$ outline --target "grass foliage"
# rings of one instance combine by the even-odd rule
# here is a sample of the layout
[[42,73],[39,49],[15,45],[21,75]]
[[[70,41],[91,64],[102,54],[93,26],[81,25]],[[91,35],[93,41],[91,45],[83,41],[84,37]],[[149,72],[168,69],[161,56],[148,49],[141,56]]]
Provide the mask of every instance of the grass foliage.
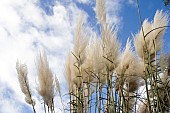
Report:
[[[74,46],[72,50],[68,53],[65,66],[65,77],[68,83],[69,101],[68,105],[64,105],[58,80],[52,73],[49,67],[47,56],[43,52],[37,59],[38,84],[37,91],[43,100],[45,113],[55,113],[54,106],[54,87],[59,94],[63,108],[62,112],[79,113],[160,113],[170,112],[170,55],[159,53],[163,45],[163,36],[165,31],[168,26],[168,14],[161,11],[156,11],[153,21],[146,20],[141,21],[139,5],[137,0],[138,12],[141,25],[141,28],[138,33],[133,35],[133,39],[129,38],[123,51],[121,51],[121,44],[118,40],[117,35],[117,30],[107,23],[107,18],[105,4],[105,0],[96,0],[96,14],[100,28],[100,35],[97,35],[95,32],[89,33],[84,30],[84,18],[82,14],[79,18],[75,32]],[[21,89],[25,96],[26,102],[32,106],[34,113],[36,112],[35,107],[35,102],[32,98],[32,94],[29,85],[27,75],[27,69],[25,64],[21,64],[17,62],[18,79],[20,83]]]

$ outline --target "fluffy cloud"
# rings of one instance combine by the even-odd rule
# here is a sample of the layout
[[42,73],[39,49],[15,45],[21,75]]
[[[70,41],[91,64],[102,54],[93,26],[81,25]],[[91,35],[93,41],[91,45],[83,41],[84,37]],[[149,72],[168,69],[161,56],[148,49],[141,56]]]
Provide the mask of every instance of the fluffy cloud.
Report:
[[128,3],[132,5],[135,5],[136,1],[135,3],[135,0],[128,0]]
[[106,3],[106,7],[107,13],[108,15],[106,16],[108,16],[107,21],[109,23],[113,25],[115,25],[120,26],[121,24],[122,16],[121,18],[119,14],[120,12],[122,7],[121,3],[122,5],[123,0],[107,0]]
[[80,3],[89,4],[90,2],[90,0],[76,0]]

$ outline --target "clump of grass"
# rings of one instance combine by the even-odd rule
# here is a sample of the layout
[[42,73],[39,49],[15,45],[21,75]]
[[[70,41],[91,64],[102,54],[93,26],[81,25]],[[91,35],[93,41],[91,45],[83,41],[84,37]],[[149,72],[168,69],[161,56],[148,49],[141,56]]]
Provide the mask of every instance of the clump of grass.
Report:
[[[166,28],[162,26],[167,26],[168,23],[167,14],[161,11],[157,11],[154,18],[153,23],[146,20],[143,23],[142,28],[139,33],[134,36],[134,44],[137,55],[135,55],[135,52],[131,44],[133,42],[128,39],[127,44],[124,51],[120,55],[120,44],[117,39],[116,30],[112,30],[106,21],[105,1],[97,0],[96,3],[96,13],[100,26],[101,33],[99,38],[96,38],[96,35],[92,36],[92,40],[91,38],[88,46],[84,46],[85,54],[82,54],[86,57],[83,61],[81,65],[75,66],[76,61],[71,64],[69,62],[65,63],[74,66],[78,69],[80,73],[76,73],[76,77],[82,77],[81,82],[81,86],[82,92],[87,88],[90,91],[93,86],[95,90],[94,93],[88,93],[87,97],[82,98],[81,99],[81,103],[88,98],[89,104],[94,103],[94,112],[137,112],[137,101],[140,101],[142,97],[139,97],[138,91],[140,86],[146,85],[147,98],[144,105],[146,105],[146,110],[149,112],[153,111],[154,107],[158,107],[155,112],[160,110],[162,105],[160,104],[164,100],[159,99],[161,94],[159,95],[160,91],[155,88],[160,88],[157,81],[160,77],[159,65],[158,60],[159,59],[157,54],[161,49],[163,44],[162,39],[165,29]],[[74,57],[78,59],[80,55],[75,55],[74,53]],[[79,93],[74,94],[75,97],[79,97]],[[65,76],[69,79],[69,73]],[[71,71],[75,71],[70,68],[71,69],[67,72]],[[118,93],[118,96],[115,96],[116,92]],[[152,107],[155,102],[158,103]],[[76,85],[75,87],[77,88],[79,89]],[[94,98],[92,101],[92,96]],[[88,106],[92,109],[92,107]],[[84,84],[86,84],[87,87]]]
[[[168,24],[168,17],[167,13],[163,13],[162,11],[157,11],[154,17],[154,18],[153,22],[148,22],[148,20],[144,20],[143,25],[142,25],[142,21],[140,17],[140,22],[142,26],[140,31],[136,36],[134,45],[135,43],[135,48],[137,52],[138,55],[144,63],[144,68],[145,74],[143,78],[145,80],[145,84],[147,97],[146,104],[148,109],[146,110],[149,112],[165,112],[165,109],[163,109],[164,104],[165,105],[163,100],[161,99],[160,88],[164,95],[165,93],[165,89],[159,87],[160,81],[160,74],[162,74],[164,72],[160,70],[158,61],[159,59],[157,54],[160,50],[161,49],[163,44],[162,39],[165,30]],[[138,10],[139,18],[140,16],[140,11],[139,7],[138,0],[137,0]],[[168,95],[165,96],[169,96],[169,93]]]
[[[120,113],[156,113],[169,111],[170,105],[170,65],[170,55],[160,55],[158,54],[162,48],[163,44],[163,36],[168,25],[168,15],[162,11],[156,11],[153,21],[149,21],[146,19],[142,22],[138,1],[137,2],[138,10],[141,26],[141,28],[139,32],[133,36],[133,40],[128,38],[124,51],[121,51],[121,46],[117,36],[117,30],[112,28],[107,22],[107,17],[106,13],[105,0],[96,0],[96,15],[100,29],[100,34],[92,33],[91,34],[84,30],[84,18],[82,14],[77,23],[75,34],[74,45],[73,50],[68,53],[65,66],[65,76],[68,84],[69,100],[69,112],[72,113]],[[48,112],[54,113],[54,87],[56,87],[57,93],[58,91],[63,107],[63,112],[65,112],[62,96],[58,79],[54,77],[51,70],[50,70],[46,54],[44,53],[37,58],[38,86],[37,88],[38,94],[43,98],[45,113],[47,105]],[[17,68],[21,88],[27,99],[34,109],[34,106],[28,83],[26,66],[17,64]],[[143,92],[141,86],[145,87]],[[23,81],[27,81],[24,84]]]

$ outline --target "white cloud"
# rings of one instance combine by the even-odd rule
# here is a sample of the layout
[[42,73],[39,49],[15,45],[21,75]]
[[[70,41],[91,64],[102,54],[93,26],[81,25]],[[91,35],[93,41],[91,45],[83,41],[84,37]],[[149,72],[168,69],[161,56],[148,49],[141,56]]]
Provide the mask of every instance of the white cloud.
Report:
[[6,87],[2,84],[1,83],[0,92],[1,92],[0,95],[0,101],[1,99],[0,106],[1,106],[0,109],[0,113],[11,113],[11,111],[14,113],[20,113],[21,111],[20,107],[21,109],[21,107],[22,106],[18,105],[18,103],[15,98],[14,99],[12,95],[12,97],[10,96],[12,92],[12,91],[8,89],[9,90],[5,90],[8,88]]
[[106,8],[108,19],[107,17],[107,22],[113,25],[117,25],[118,27],[122,24],[121,23],[122,18],[119,14],[121,10],[122,6],[121,3],[122,5],[123,0],[107,0],[106,3]]
[[134,0],[128,0],[128,3],[132,5],[135,5],[136,1]]
[[77,0],[79,3],[88,4],[92,1],[89,0]]
[[[21,113],[21,110],[19,105],[18,107],[18,103],[15,102],[15,100],[10,99],[12,100],[8,99],[9,100],[5,99],[6,100],[2,99],[0,106],[2,103],[2,106],[0,110],[1,113],[11,113],[11,111],[14,113]],[[10,109],[9,110],[9,108],[10,108]]]

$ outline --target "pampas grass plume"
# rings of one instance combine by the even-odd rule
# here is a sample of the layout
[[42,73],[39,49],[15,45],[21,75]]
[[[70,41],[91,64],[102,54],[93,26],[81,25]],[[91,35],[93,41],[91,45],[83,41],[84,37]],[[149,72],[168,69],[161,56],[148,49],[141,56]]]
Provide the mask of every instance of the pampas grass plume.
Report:
[[52,101],[54,97],[54,78],[52,74],[52,72],[49,67],[49,63],[48,63],[46,54],[44,52],[42,55],[41,53],[37,59],[38,68],[37,66],[38,71],[37,69],[38,73],[38,85],[37,90],[39,94],[40,95],[42,96],[44,101],[47,106],[52,107]]
[[[157,10],[155,15],[154,18],[153,22],[150,22],[146,19],[144,20],[143,25],[143,32],[141,28],[140,32],[135,35],[134,42],[135,48],[138,55],[142,60],[144,57],[145,52],[148,51],[151,57],[152,56],[153,56],[156,50],[157,53],[160,49],[161,49],[163,44],[162,39],[162,38],[164,34],[165,30],[164,26],[167,26],[168,22],[168,17],[167,13],[162,13],[164,12],[160,11]],[[144,32],[145,37],[144,38],[143,33]],[[158,28],[161,27],[163,28]],[[153,30],[154,29],[156,30]]]
[[72,85],[72,79],[71,70],[70,65],[71,67],[71,55],[70,54],[72,53],[68,53],[65,65],[65,75],[64,73],[67,83],[68,83],[69,91],[71,91],[73,83]]
[[130,92],[136,91],[137,90],[139,86],[143,85],[142,80],[141,82],[140,77],[144,75],[143,68],[143,67],[142,63],[137,61],[137,58],[136,58],[132,49],[131,42],[132,41],[128,39],[127,42],[125,49],[121,56],[120,62],[117,68],[116,69],[116,73],[118,77],[118,78],[122,77],[126,78],[127,90]]
[[86,53],[86,59],[82,66],[83,68],[83,75],[84,81],[92,82],[90,81],[94,80],[94,76],[93,78],[91,75],[92,72],[96,74],[101,72],[103,70],[104,66],[102,54],[102,51],[101,40],[97,38],[95,34],[93,35],[95,36],[91,38],[89,42],[89,45],[87,46]]
[[[121,56],[119,65],[116,70],[116,73],[121,76],[122,76],[122,73],[124,77],[124,75],[127,69],[129,69],[129,67],[131,63],[134,64],[135,63],[134,60],[135,59],[134,54],[132,50],[131,43],[131,42],[128,38],[125,49]],[[131,73],[126,73],[127,74],[129,75]]]
[[18,60],[16,64],[16,69],[18,74],[18,78],[20,85],[21,91],[24,93],[25,97],[25,101],[29,104],[33,105],[34,107],[35,103],[35,102],[32,98],[31,92],[29,84],[27,75],[28,73],[27,67],[26,64],[20,64]]
[[106,22],[106,15],[105,4],[105,0],[96,0],[96,15],[98,20],[100,24],[105,24]]
[[101,31],[101,36],[103,52],[103,57],[105,57],[104,60],[105,64],[110,68],[108,69],[113,71],[117,66],[119,62],[120,48],[120,44],[117,38],[117,34],[116,30],[112,30],[108,24],[105,29],[104,26]]
[[85,58],[85,50],[87,46],[88,42],[87,34],[84,32],[84,28],[83,26],[84,20],[84,16],[82,15],[81,14],[78,20],[78,22],[76,28],[75,35],[74,44],[73,53],[78,61],[78,65],[80,65],[84,62]]

